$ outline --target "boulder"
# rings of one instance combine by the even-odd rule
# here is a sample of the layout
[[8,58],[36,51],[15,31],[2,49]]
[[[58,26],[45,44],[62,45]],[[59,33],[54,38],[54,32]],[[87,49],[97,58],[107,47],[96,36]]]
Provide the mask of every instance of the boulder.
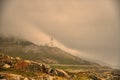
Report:
[[5,69],[12,67],[8,64],[4,64],[3,67],[3,68],[7,68]]
[[32,63],[31,62],[30,60],[24,60],[24,62],[28,63]]
[[50,66],[46,64],[43,63],[42,66],[43,69],[50,68]]
[[19,57],[14,58],[17,60],[21,60],[21,58]]
[[69,76],[66,72],[61,69],[55,69],[57,73],[57,76],[67,77],[68,79]]

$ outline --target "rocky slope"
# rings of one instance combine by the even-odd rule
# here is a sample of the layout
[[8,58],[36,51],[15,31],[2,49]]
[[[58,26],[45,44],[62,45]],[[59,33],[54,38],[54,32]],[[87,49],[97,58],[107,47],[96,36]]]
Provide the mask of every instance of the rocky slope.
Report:
[[86,70],[75,73],[73,71],[72,73],[63,71],[62,69],[54,68],[52,68],[48,65],[44,63],[36,62],[34,61],[21,59],[20,57],[11,57],[7,55],[5,55],[2,53],[0,53],[0,80],[119,80],[120,78],[120,74],[119,76],[120,70],[115,70],[111,69],[103,70],[106,68],[102,69],[101,68],[97,69],[92,70],[94,69],[92,69],[88,71],[86,71]]
[[4,54],[9,54],[11,56],[16,57],[18,56],[24,59],[28,59],[36,61],[41,61],[47,63],[54,64],[58,63],[56,64],[74,64],[87,65],[91,65],[96,63],[92,63],[88,61],[82,59],[78,57],[72,55],[64,51],[57,47],[42,46],[41,44],[41,46],[35,45],[35,44],[28,41],[23,40],[14,38],[10,38],[0,37],[0,51],[6,53]]
[[[95,63],[90,62],[82,59],[78,57],[72,55],[56,47],[42,46],[35,45],[35,44],[28,41],[23,40],[14,38],[6,38],[0,37],[0,79],[5,80],[119,80],[120,78],[120,74],[119,76],[120,70],[115,70],[109,67],[105,66],[101,66]],[[64,71],[57,67],[56,69],[56,66],[67,68],[68,68],[69,71]],[[77,67],[79,67],[78,73],[73,70],[73,64],[76,70]],[[46,63],[54,63],[54,65],[50,66],[52,65],[44,64]],[[90,67],[94,65],[95,66],[96,64],[96,67]],[[87,69],[86,67],[87,65]],[[11,56],[8,56],[9,55]],[[52,67],[53,66],[55,67]],[[84,68],[81,68],[82,67]]]
[[[67,78],[65,79],[69,78],[69,75],[64,71],[60,69],[55,68],[51,68],[49,65],[42,63],[32,61],[28,60],[21,59],[20,57],[16,57],[16,58],[5,55],[2,53],[0,53],[0,78],[1,76],[0,80],[2,78],[13,80],[23,80],[21,79],[26,77],[30,80],[34,79],[37,80],[37,79],[42,80],[52,80],[54,79],[49,79],[48,78],[57,76],[60,77]],[[14,78],[14,79],[10,77],[11,76],[15,77]],[[43,79],[42,79],[43,77],[46,78],[48,79]],[[19,77],[19,79],[16,79],[16,77]],[[29,78],[32,78],[33,79],[31,79]]]

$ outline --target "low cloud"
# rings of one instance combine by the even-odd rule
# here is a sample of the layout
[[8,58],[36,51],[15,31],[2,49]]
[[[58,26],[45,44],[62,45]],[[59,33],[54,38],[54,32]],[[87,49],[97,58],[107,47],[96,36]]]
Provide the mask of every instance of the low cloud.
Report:
[[0,28],[0,34],[7,36],[13,36],[22,38],[33,42],[39,45],[41,44],[45,44],[49,42],[50,42],[50,37],[52,36],[55,38],[54,43],[54,45],[60,47],[65,50],[72,53],[73,54],[79,56],[90,57],[90,58],[102,60],[112,65],[119,65],[120,59],[119,60],[120,54],[120,35],[119,18],[118,20],[119,13],[118,6],[115,0],[99,0],[94,1],[82,0],[54,0],[48,1],[50,0],[38,0],[34,1],[30,0],[15,0],[13,1],[6,1],[3,6],[2,13],[2,25]]

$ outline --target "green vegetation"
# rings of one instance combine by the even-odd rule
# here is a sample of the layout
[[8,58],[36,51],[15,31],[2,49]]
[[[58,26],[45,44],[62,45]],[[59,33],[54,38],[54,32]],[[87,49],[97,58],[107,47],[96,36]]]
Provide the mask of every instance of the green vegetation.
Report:
[[65,64],[61,65],[63,64],[59,65],[50,64],[51,67],[54,68],[58,68],[66,70],[67,69],[78,70],[82,69],[83,70],[88,70],[96,67],[91,67],[87,65],[63,65]]
[[62,66],[58,65],[49,65],[53,68],[56,68],[65,69],[63,70],[68,69],[80,69],[80,67],[78,66],[73,66],[75,65],[71,66],[67,66],[61,65]]
[[0,69],[0,72],[4,72],[16,74],[22,75],[27,77],[31,77],[35,76],[35,73],[31,72],[27,72],[19,70],[16,70],[12,68],[6,69],[2,69],[4,68]]

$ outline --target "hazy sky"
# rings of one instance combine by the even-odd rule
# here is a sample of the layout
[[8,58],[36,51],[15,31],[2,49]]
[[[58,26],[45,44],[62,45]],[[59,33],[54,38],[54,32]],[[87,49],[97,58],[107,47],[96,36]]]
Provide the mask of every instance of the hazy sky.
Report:
[[72,48],[72,54],[80,56],[84,56],[89,57],[94,59],[98,59],[112,65],[120,65],[120,35],[119,16],[119,12],[118,8],[119,4],[118,4],[117,0],[11,0],[7,0],[3,3],[2,12],[2,25],[0,28],[0,33],[6,35],[11,36],[15,36],[23,38],[33,42],[37,44],[44,44],[49,42],[50,40],[50,36],[52,36],[56,39],[55,41],[55,45],[71,51]]

